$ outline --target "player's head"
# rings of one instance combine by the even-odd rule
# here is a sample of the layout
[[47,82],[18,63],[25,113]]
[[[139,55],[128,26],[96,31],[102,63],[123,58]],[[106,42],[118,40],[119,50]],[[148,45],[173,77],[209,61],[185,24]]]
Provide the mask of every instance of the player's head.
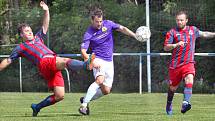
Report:
[[176,21],[177,25],[180,29],[184,29],[188,21],[188,16],[186,11],[180,11],[176,13]]
[[90,12],[90,14],[92,26],[96,29],[100,29],[102,26],[103,17],[103,13],[101,9],[97,8],[93,10]]
[[22,40],[30,40],[34,39],[34,36],[31,28],[28,24],[24,23],[21,24],[17,26],[19,27],[17,28],[19,36],[22,38],[24,39]]

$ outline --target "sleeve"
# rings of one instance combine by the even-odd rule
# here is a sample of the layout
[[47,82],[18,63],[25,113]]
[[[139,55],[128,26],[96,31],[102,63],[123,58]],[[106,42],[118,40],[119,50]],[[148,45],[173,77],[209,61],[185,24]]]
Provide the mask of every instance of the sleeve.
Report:
[[196,38],[199,38],[200,36],[199,31],[200,31],[197,27],[193,26],[194,33]]
[[84,37],[81,45],[81,49],[86,49],[87,50],[88,49],[90,44],[90,40],[92,36],[87,32],[84,34]]
[[170,31],[166,33],[165,41],[164,42],[164,46],[166,46],[168,44],[172,44],[174,39],[174,34],[173,30],[170,30]]
[[21,49],[19,45],[15,47],[9,57],[10,58],[12,62],[20,57],[19,53],[21,52]]
[[43,33],[43,29],[42,28],[35,34],[36,38],[42,38],[38,40],[42,41],[43,44],[44,42],[44,41],[47,37],[47,35]]
[[121,24],[118,24],[110,20],[107,20],[111,26],[113,30],[119,29],[120,25]]

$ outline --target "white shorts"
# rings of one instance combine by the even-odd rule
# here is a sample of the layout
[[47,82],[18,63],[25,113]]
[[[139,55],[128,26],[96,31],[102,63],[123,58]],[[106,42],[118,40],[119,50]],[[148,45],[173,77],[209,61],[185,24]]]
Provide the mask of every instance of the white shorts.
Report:
[[104,85],[111,88],[112,86],[114,74],[114,68],[113,61],[106,61],[99,58],[95,58],[94,62],[98,63],[99,65],[100,63],[100,68],[98,69],[93,68],[93,71],[95,79],[97,78],[95,77],[101,76],[101,75],[105,77],[105,79],[103,83]]

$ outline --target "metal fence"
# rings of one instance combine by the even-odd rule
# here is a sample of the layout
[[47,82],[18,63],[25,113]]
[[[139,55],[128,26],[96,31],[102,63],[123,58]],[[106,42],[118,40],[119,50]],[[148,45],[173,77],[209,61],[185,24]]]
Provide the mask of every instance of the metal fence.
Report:
[[[143,81],[142,77],[144,76],[142,76],[143,68],[142,70],[143,64],[143,57],[148,56],[153,57],[164,56],[168,56],[172,54],[170,53],[114,53],[114,56],[138,56],[139,58],[139,93],[141,94],[143,93],[143,89],[142,85]],[[20,56],[19,61],[19,83],[20,91],[21,93],[23,89],[22,88],[23,83],[22,80],[22,59]],[[68,92],[70,92],[71,86],[70,82],[71,82],[68,70],[66,69],[65,69],[67,76],[67,85],[69,88],[68,87]],[[65,57],[79,57],[82,55],[80,54],[58,54],[58,56]],[[205,57],[211,56],[215,56],[215,53],[195,53],[195,56],[207,56]],[[147,80],[147,88],[148,92],[151,92],[151,79],[149,80]],[[0,59],[1,58],[9,57],[9,55],[0,55]],[[151,78],[151,73],[150,76]]]

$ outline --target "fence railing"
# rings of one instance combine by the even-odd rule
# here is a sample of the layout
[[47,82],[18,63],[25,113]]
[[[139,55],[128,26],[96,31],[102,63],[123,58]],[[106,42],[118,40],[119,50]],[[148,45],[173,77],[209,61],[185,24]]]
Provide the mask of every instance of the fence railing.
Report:
[[[139,56],[139,93],[142,94],[142,56],[145,56],[150,55],[151,57],[156,56],[168,56],[172,54],[170,53],[114,53],[114,56]],[[19,61],[19,78],[20,92],[22,92],[22,59],[20,56]],[[80,54],[58,54],[58,56],[65,57],[79,57],[82,55]],[[195,53],[195,56],[215,56],[215,53]],[[69,73],[67,69],[65,69],[67,76],[67,82],[69,89],[68,87],[68,92],[70,92],[70,88],[71,88],[70,82]],[[0,55],[0,58],[5,58],[9,57],[9,55]],[[151,82],[148,82],[147,86],[149,90],[150,88],[151,90]]]

